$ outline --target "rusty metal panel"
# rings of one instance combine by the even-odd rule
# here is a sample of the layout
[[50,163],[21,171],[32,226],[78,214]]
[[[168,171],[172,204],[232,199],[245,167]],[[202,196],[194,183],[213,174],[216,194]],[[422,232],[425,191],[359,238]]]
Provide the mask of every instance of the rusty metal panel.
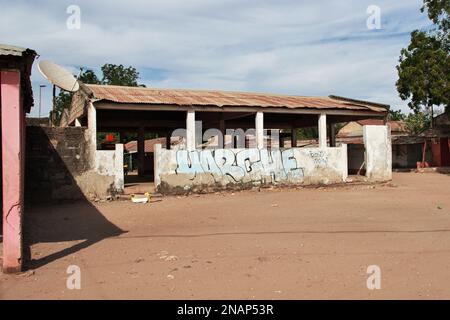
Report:
[[326,97],[312,97],[271,94],[200,90],[164,89],[133,87],[107,86],[98,85],[86,85],[93,92],[93,98],[97,101],[107,101],[119,103],[126,103],[192,106],[200,107],[205,106],[228,107],[236,106],[243,107],[273,107],[288,108],[341,109],[371,111],[383,113],[387,112],[387,108],[370,102],[365,103],[361,101],[341,98],[341,99]]

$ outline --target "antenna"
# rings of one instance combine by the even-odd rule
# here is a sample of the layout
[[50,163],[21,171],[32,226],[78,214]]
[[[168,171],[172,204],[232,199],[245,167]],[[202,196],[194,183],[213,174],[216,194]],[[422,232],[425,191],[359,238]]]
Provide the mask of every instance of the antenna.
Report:
[[59,65],[47,60],[39,61],[38,68],[39,72],[50,82],[54,85],[63,90],[71,92],[75,92],[79,90],[79,84],[76,78],[68,71],[64,68]]

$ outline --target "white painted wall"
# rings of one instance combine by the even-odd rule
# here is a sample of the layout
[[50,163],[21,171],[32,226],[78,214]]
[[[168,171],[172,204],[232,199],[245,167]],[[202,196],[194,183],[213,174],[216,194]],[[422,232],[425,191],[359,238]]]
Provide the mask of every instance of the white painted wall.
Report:
[[253,185],[280,184],[328,184],[345,182],[347,178],[347,147],[344,143],[341,147],[333,148],[295,148],[280,150],[256,149],[210,149],[190,151],[186,150],[168,150],[157,147],[155,155],[155,186],[162,186],[166,190],[172,188],[188,191],[195,188],[201,190],[211,187],[219,188],[233,185],[245,187]]
[[366,177],[371,181],[388,181],[392,179],[392,149],[390,129],[389,125],[368,125],[363,127],[363,138],[366,150],[365,153]]
[[95,171],[101,175],[114,177],[114,186],[117,192],[123,191],[124,187],[124,182],[123,159],[123,144],[116,144],[116,150],[96,150],[95,155]]

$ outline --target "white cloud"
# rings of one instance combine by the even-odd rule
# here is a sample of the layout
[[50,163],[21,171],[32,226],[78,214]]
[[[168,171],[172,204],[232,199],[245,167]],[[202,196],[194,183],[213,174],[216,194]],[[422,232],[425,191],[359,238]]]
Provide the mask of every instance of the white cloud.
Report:
[[[406,103],[399,99],[395,89],[397,59],[401,48],[408,44],[410,31],[427,25],[427,19],[419,12],[421,0],[380,0],[375,3],[371,0],[279,1],[234,0],[224,1],[198,0],[174,0],[113,2],[109,1],[78,1],[82,14],[81,30],[66,30],[66,7],[73,3],[62,1],[0,1],[0,42],[30,47],[38,51],[42,59],[54,60],[76,72],[79,66],[97,68],[105,63],[120,63],[137,67],[143,76],[142,82],[150,86],[210,89],[239,90],[307,95],[323,95],[336,94],[362,99],[369,99],[405,109]],[[370,30],[366,29],[367,7],[373,3],[381,8],[382,30]],[[35,87],[46,82],[34,71],[33,78]],[[46,90],[45,113],[49,110],[51,90]],[[159,70],[161,74],[152,75],[146,70]],[[32,114],[37,115],[37,107]]]

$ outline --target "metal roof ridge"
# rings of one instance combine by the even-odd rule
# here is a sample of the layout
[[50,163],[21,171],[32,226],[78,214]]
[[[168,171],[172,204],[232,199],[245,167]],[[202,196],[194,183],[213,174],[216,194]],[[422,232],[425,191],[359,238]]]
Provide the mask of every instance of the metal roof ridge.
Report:
[[323,99],[334,100],[327,96],[309,96],[289,94],[269,93],[262,92],[242,91],[227,90],[215,89],[197,89],[175,88],[164,88],[131,86],[110,85],[94,84],[84,84],[90,87],[107,88],[123,88],[135,90],[163,91],[172,91],[195,92],[213,92],[220,93],[220,92],[224,93],[245,94],[265,95],[285,97],[296,97],[310,99],[316,99],[318,98]]

